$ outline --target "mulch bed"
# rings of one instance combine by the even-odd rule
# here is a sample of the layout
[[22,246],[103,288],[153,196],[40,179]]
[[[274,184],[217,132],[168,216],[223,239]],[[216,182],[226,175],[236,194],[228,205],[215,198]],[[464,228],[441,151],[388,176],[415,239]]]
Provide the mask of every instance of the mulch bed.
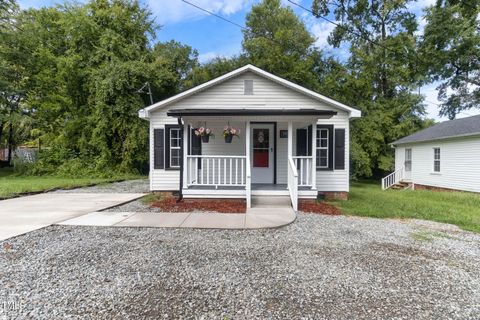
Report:
[[340,215],[342,214],[341,210],[336,207],[333,205],[324,202],[318,201],[304,201],[300,200],[299,202],[299,206],[298,210],[301,211],[309,213],[316,213],[330,215]]
[[176,198],[170,194],[164,192],[160,200],[154,202],[149,206],[159,209],[164,212],[189,212],[200,211],[224,213],[246,213],[246,204],[244,200],[230,199],[193,199],[183,200],[178,203]]

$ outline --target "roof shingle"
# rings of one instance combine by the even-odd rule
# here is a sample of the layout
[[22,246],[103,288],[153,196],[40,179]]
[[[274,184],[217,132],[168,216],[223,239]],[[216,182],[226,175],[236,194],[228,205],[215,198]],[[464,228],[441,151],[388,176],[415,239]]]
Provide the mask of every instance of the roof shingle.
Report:
[[400,139],[392,143],[392,145],[426,141],[443,139],[471,135],[480,134],[480,115],[470,117],[452,120],[443,122]]

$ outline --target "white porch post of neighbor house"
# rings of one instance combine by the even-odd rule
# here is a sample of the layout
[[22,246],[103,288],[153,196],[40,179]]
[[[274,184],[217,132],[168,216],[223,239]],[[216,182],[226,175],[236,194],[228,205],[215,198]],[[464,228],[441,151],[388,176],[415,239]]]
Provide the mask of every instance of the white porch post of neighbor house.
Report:
[[188,153],[188,139],[189,135],[188,128],[188,124],[186,120],[184,118],[183,129],[183,134],[182,138],[183,148],[183,168],[182,166],[183,174],[183,188],[187,190],[187,175],[188,161],[187,157]]
[[312,183],[311,189],[316,189],[316,144],[317,124],[317,120],[315,120],[315,121],[312,125],[312,139],[311,144],[312,142],[311,149],[312,160],[311,177],[311,185]]
[[246,158],[246,178],[245,183],[246,183],[245,187],[246,193],[246,200],[247,208],[251,208],[251,174],[250,153],[250,146],[251,142],[250,133],[250,120],[246,121],[245,132],[245,140],[246,138],[245,144],[246,148],[245,152]]

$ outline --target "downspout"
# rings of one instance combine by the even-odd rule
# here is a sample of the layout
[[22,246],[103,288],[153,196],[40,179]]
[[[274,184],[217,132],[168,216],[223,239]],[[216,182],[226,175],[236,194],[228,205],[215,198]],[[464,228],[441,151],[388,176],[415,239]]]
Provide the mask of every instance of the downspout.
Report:
[[177,200],[177,203],[183,200],[183,195],[182,191],[183,187],[183,175],[184,167],[183,169],[184,163],[184,142],[187,137],[183,137],[183,134],[184,130],[182,121],[181,117],[178,117],[178,123],[181,129],[182,134],[182,138],[180,142],[180,155],[181,153],[180,162],[180,173],[179,192],[179,196]]

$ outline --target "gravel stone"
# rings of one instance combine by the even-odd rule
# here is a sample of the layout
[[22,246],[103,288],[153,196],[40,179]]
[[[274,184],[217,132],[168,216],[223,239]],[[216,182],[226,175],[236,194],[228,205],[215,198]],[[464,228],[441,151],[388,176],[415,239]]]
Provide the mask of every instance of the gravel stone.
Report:
[[38,230],[0,243],[0,297],[17,297],[21,307],[0,315],[10,319],[179,319],[480,319],[480,235],[462,231],[455,227],[422,221],[377,219],[342,216],[329,216],[299,213],[296,223],[277,229],[249,230],[226,230],[53,226]]
[[140,179],[136,180],[129,180],[118,182],[113,183],[101,184],[89,187],[84,187],[66,190],[57,190],[52,192],[61,193],[146,193],[150,192],[148,179]]

